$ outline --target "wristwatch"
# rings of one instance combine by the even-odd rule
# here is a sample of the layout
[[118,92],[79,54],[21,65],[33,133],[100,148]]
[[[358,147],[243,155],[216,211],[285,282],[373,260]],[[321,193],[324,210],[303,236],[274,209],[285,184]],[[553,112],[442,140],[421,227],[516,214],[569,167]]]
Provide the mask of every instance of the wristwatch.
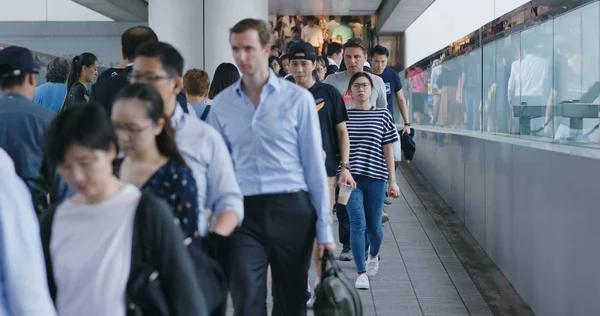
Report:
[[409,126],[410,128],[411,124],[412,123],[404,123],[404,126]]
[[341,164],[341,168],[344,168],[348,170],[349,171],[351,171],[351,167],[349,163],[346,163],[342,162]]

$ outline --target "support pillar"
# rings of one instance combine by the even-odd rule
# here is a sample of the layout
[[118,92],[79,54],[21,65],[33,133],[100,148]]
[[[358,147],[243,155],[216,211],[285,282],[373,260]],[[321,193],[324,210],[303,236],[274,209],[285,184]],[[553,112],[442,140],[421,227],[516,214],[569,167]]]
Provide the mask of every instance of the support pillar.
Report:
[[229,29],[239,21],[245,18],[253,18],[267,20],[268,16],[268,0],[149,0],[148,11],[149,26],[157,33],[159,40],[169,43],[179,50],[185,60],[184,69],[197,68],[207,71],[212,81],[215,70],[220,63],[225,62],[234,63],[229,40]]

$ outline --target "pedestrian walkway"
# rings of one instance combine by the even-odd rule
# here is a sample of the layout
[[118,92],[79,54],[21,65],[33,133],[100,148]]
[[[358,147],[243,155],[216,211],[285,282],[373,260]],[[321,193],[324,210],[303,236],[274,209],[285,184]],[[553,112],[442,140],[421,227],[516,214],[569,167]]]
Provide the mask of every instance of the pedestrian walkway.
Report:
[[[393,200],[393,204],[384,208],[391,218],[383,227],[384,239],[380,254],[381,260],[378,276],[370,278],[371,290],[359,291],[365,311],[364,316],[443,316],[534,315],[529,308],[516,293],[510,284],[480,248],[452,211],[441,199],[414,166],[403,163],[397,174],[397,182],[403,194],[400,198]],[[348,277],[354,280],[356,276],[353,262],[339,262]],[[468,271],[464,267],[464,259],[477,261],[468,265]],[[314,269],[311,269],[311,285],[315,278]],[[478,269],[478,265],[485,265],[485,269]],[[268,299],[269,311],[273,303]],[[234,315],[230,306],[228,315]],[[337,236],[337,221],[334,228]],[[452,227],[452,232],[447,231],[447,227]],[[337,255],[342,246],[338,245]],[[314,314],[309,310],[309,316]]]

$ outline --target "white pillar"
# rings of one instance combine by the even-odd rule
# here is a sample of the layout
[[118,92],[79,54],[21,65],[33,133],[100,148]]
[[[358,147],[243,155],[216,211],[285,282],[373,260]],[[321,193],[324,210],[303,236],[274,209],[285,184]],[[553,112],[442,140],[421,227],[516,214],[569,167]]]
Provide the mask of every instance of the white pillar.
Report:
[[197,68],[203,69],[204,65],[203,59],[204,52],[203,23],[204,9],[203,0],[149,0],[148,7],[148,19],[149,25],[157,34],[160,41],[168,43],[172,45],[181,53],[184,58],[184,69]]
[[185,69],[196,68],[202,69],[208,72],[211,79],[217,66],[223,62],[234,62],[229,41],[229,29],[239,21],[245,18],[268,20],[268,0],[149,0],[149,26],[157,33],[159,40],[169,43],[179,50],[185,60]]
[[229,38],[230,34],[229,29],[242,19],[249,18],[259,19],[267,21],[268,17],[268,0],[205,0],[205,24],[206,28],[205,33],[205,69],[212,78],[215,70],[220,63],[225,62],[235,63],[233,59]]

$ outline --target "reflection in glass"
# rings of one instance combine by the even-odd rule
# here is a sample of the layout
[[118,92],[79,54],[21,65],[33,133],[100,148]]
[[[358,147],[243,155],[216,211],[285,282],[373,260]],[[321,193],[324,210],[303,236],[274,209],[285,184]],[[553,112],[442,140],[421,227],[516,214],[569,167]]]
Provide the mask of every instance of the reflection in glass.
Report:
[[554,79],[552,86],[552,94],[547,106],[545,132],[549,134],[554,134],[555,139],[561,141],[598,142],[598,133],[594,128],[598,121],[598,97],[600,93],[598,49],[600,41],[598,37],[599,22],[598,15],[600,5],[596,2],[558,17],[554,21],[554,43],[554,61],[553,65]]
[[552,21],[549,21],[522,32],[521,37],[520,55],[518,60],[514,61],[511,66],[511,70],[508,85],[508,99],[511,106],[519,121],[519,135],[527,135],[536,134],[543,125],[543,114],[548,99],[549,91],[549,83],[551,79],[549,65],[552,59],[552,39],[550,36],[552,33]]
[[[480,48],[475,44],[470,52],[456,56],[453,49],[460,42],[452,43],[446,51],[450,54],[433,60],[429,66],[412,67],[402,72],[405,82],[404,89],[415,123],[436,125],[449,128],[551,140],[559,142],[573,142],[589,144],[600,144],[600,131],[598,127],[600,106],[600,1],[596,1],[548,20],[535,20],[532,27],[495,40]],[[516,15],[515,19],[519,20],[524,17]]]

